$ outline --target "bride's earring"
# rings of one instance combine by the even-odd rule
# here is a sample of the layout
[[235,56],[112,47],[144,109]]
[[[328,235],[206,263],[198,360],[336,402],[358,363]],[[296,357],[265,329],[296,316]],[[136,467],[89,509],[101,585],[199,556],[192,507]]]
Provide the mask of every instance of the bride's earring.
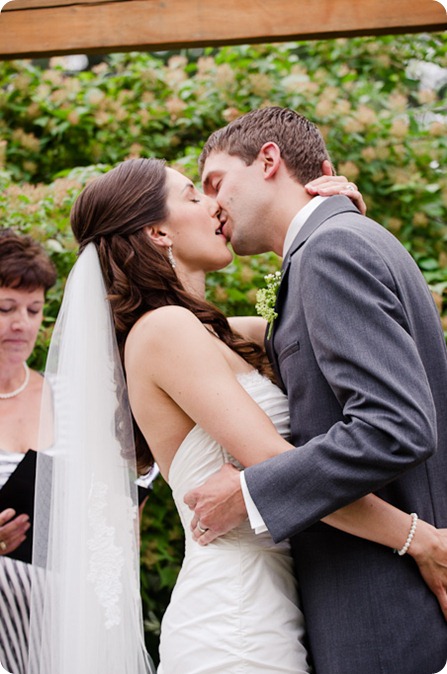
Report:
[[168,249],[168,257],[169,263],[170,263],[172,268],[174,269],[176,268],[176,264],[172,251],[172,246],[169,246]]

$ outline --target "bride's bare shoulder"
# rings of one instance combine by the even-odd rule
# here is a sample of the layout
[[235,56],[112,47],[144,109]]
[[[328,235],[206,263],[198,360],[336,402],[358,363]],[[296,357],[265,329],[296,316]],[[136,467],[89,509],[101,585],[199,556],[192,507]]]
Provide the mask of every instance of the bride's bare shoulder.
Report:
[[207,330],[197,317],[187,308],[175,305],[170,305],[157,308],[144,314],[135,324],[130,331],[126,341],[126,350],[131,347],[137,345],[141,342],[148,344],[154,347],[166,345],[170,343],[175,343],[182,338],[186,338],[190,334],[193,336],[201,333],[208,334]]

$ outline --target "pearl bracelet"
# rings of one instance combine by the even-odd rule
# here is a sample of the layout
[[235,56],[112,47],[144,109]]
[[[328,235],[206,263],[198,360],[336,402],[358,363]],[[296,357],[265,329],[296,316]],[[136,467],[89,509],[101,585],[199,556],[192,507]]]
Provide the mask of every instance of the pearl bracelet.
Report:
[[407,552],[414,537],[417,525],[418,517],[417,513],[411,513],[412,522],[411,525],[408,536],[404,545],[400,550],[395,549],[394,552],[401,556],[407,553]]

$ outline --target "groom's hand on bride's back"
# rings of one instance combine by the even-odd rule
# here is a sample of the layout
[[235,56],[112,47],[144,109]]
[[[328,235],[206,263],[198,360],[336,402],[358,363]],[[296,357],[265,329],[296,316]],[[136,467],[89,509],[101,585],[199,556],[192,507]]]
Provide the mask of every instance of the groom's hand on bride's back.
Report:
[[184,501],[194,513],[191,525],[192,536],[199,544],[206,545],[241,524],[248,517],[241,489],[239,471],[230,464],[224,464],[220,470],[209,478],[203,485],[192,490],[185,495]]

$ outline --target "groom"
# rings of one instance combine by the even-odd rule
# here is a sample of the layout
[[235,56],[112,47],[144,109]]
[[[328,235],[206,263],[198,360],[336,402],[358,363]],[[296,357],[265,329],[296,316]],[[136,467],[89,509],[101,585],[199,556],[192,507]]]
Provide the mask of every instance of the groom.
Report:
[[[319,522],[326,515],[371,492],[439,527],[447,527],[447,350],[438,314],[418,267],[397,240],[380,225],[362,216],[346,196],[310,198],[303,186],[333,169],[323,140],[315,125],[291,110],[272,107],[248,113],[209,137],[200,159],[204,192],[217,198],[222,210],[223,232],[241,256],[272,250],[285,258],[276,308],[278,314],[267,348],[279,381],[289,397],[292,441],[296,449],[244,470],[242,477],[228,465],[206,484],[186,495],[185,500],[195,511],[194,524],[209,529],[199,539],[203,545],[240,523],[249,513],[253,528],[263,520],[276,541],[291,538],[312,659],[316,674],[433,674],[444,667],[447,660],[447,624],[439,604],[447,615],[447,569],[445,549],[432,552],[443,582],[431,583],[440,603],[425,583],[412,557],[346,534]],[[409,532],[402,532],[403,548]]]

